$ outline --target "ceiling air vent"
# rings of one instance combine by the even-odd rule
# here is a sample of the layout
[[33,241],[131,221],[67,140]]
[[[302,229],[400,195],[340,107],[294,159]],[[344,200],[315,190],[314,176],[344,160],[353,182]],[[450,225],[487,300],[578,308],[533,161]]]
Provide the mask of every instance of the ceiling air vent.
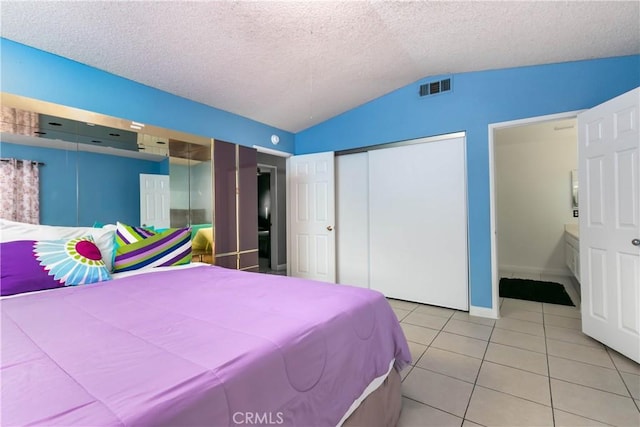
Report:
[[451,90],[451,78],[440,80],[427,83],[420,85],[419,93],[421,97],[431,95],[437,94],[442,92],[446,92]]

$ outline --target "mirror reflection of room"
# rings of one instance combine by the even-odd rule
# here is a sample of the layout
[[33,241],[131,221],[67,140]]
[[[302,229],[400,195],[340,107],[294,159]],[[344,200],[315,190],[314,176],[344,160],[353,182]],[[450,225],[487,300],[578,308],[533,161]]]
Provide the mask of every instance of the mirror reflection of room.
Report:
[[[29,217],[3,214],[2,219],[44,225],[98,227],[119,222],[136,226],[141,225],[158,226],[144,217],[143,196],[140,183],[142,177],[165,178],[170,184],[170,205],[165,215],[169,220],[161,228],[192,227],[193,257],[198,261],[213,263],[213,220],[211,146],[211,139],[192,136],[132,122],[18,96],[3,94],[2,117],[2,140],[0,146],[3,170],[15,164],[18,171],[35,170],[37,174],[33,191],[26,192],[22,189],[16,189],[17,193],[33,194],[35,209],[28,209]],[[3,199],[9,195],[9,188],[3,188]],[[173,133],[181,139],[171,137]]]
[[172,228],[190,226],[192,230],[192,238],[193,256],[196,260],[213,264],[214,245],[213,228],[212,173],[211,150],[210,146],[169,139],[170,183],[171,194],[170,203],[170,220]]
[[[72,119],[64,116],[71,109],[46,103],[42,106],[37,102],[25,98],[11,97],[5,94],[3,98],[2,115],[2,157],[34,161],[43,163],[39,176],[39,224],[73,226],[91,226],[97,223],[114,223],[118,221],[136,224],[140,221],[140,195],[137,183],[141,174],[168,175],[168,160],[165,149],[152,152],[138,143],[143,134],[96,123]],[[12,101],[24,103],[26,107],[10,105]],[[28,116],[33,117],[30,121],[24,120]]]

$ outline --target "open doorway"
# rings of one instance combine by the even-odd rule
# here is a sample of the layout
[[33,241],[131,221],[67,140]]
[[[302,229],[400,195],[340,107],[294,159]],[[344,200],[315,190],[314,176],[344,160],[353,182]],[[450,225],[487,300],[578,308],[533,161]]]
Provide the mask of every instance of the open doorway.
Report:
[[258,226],[259,271],[264,273],[285,275],[287,267],[286,258],[286,158],[264,153],[258,151],[257,156],[258,169],[256,177],[257,181],[258,197],[257,204]]
[[573,216],[571,175],[573,170],[577,169],[577,141],[576,112],[565,113],[489,125],[489,146],[490,162],[492,271],[494,312],[498,316],[499,284],[502,277],[554,282],[562,284],[574,303],[579,304],[579,287],[566,265],[565,252],[565,225],[578,229],[578,218]]
[[[259,165],[257,172],[258,204],[258,234],[259,272],[268,273],[272,268],[272,237],[274,233],[272,218],[273,213],[272,198],[272,187],[275,190],[275,179],[277,168],[266,165]],[[275,197],[275,191],[273,192]]]

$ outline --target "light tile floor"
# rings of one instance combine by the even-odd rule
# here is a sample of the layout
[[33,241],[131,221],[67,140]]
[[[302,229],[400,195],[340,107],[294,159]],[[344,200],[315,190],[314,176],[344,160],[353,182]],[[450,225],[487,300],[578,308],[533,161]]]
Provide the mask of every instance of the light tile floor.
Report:
[[402,373],[403,410],[398,426],[598,426],[605,425],[640,427],[640,365],[581,333],[579,308],[510,299],[501,299],[501,318],[497,321],[471,316],[463,312],[396,300],[389,300],[408,339],[413,361]]

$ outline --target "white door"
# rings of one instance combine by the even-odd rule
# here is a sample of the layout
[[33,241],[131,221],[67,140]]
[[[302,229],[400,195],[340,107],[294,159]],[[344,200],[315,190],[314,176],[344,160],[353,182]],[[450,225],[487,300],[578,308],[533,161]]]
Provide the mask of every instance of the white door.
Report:
[[389,297],[464,310],[468,310],[468,274],[465,136],[443,138],[439,137],[417,140],[411,145],[369,151],[369,169],[370,287]]
[[583,332],[632,359],[640,363],[640,241],[640,176],[639,172],[640,138],[639,127],[640,115],[640,89],[636,89],[578,115],[579,135],[579,197],[581,210],[580,219],[580,271],[582,294],[582,324]]
[[369,241],[368,202],[369,198],[368,179],[368,152],[335,156],[336,177],[336,277],[337,283],[369,288]]
[[288,275],[335,283],[335,236],[333,231],[335,210],[334,179],[334,152],[313,154],[289,157],[287,168],[287,191],[289,196],[287,220],[289,225],[288,266]]
[[169,175],[140,174],[140,224],[144,226],[153,226],[156,228],[166,228],[170,227],[170,194]]

